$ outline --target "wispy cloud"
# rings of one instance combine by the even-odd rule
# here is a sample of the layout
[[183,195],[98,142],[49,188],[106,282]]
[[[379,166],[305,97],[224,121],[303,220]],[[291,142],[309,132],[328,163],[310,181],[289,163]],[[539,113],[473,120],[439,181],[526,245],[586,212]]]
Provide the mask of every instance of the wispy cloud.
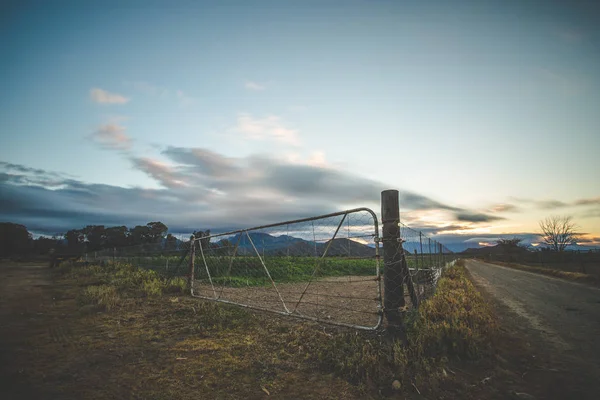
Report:
[[600,205],[600,197],[598,197],[596,198],[580,199],[574,202],[576,203],[573,204],[578,205],[584,205],[582,206],[589,205]]
[[[151,219],[160,219],[172,229],[182,231],[204,227],[216,230],[239,228],[328,213],[361,205],[377,209],[381,190],[388,188],[386,184],[327,165],[323,166],[325,155],[317,152],[306,158],[291,162],[284,159],[257,155],[242,157],[230,157],[208,149],[200,148],[169,147],[162,150],[160,158],[126,156],[132,163],[133,168],[144,173],[160,184],[161,189],[129,188],[92,184],[19,165],[0,163],[6,173],[0,169],[0,219],[7,219],[41,230],[57,231],[94,223],[128,225],[144,223]],[[459,231],[477,232],[476,227],[482,222],[488,222],[494,218],[447,205],[414,192],[400,191],[402,209],[417,213],[448,213],[448,222],[429,226],[438,232]],[[111,147],[130,142],[119,125],[103,125],[100,136]],[[454,213],[460,213],[460,218],[470,222],[456,221]]]
[[464,211],[455,213],[457,221],[472,222],[489,222],[493,221],[502,220],[506,218],[480,213]]
[[292,164],[305,164],[317,167],[332,167],[332,165],[327,161],[325,152],[320,150],[309,153],[308,157],[304,156],[298,152],[289,152],[284,155],[284,159],[288,162]]
[[300,143],[297,130],[286,127],[280,117],[272,115],[262,118],[256,118],[248,113],[242,113],[238,115],[237,123],[235,130],[240,133],[244,134],[247,138],[255,140],[272,140],[289,145],[298,146]]
[[594,209],[584,214],[583,217],[588,218],[600,218],[600,209]]
[[501,203],[503,204],[497,204],[490,207],[489,212],[495,213],[514,212],[521,212],[520,208],[515,205],[506,203]]
[[262,84],[258,83],[254,81],[246,81],[244,85],[244,86],[247,90],[256,91],[264,91],[266,88],[266,86]]
[[144,172],[168,188],[175,188],[188,186],[179,174],[175,171],[173,167],[161,161],[144,157],[139,158],[132,158],[132,162],[136,168]]
[[188,95],[181,90],[176,90],[176,95],[180,105],[184,107],[189,106],[195,104],[196,100],[192,97]]
[[531,199],[523,198],[512,197],[513,200],[518,202],[522,204],[528,204],[534,207],[545,210],[550,210],[568,207],[589,206],[600,205],[600,197],[592,198],[585,198],[576,200],[572,202],[566,202],[558,200],[553,199],[545,200],[535,200]]
[[580,245],[600,245],[600,237],[590,236],[586,236],[588,237],[582,237],[577,240],[577,243]]
[[537,207],[542,209],[549,210],[566,207],[570,204],[561,201],[555,200],[545,200],[541,201],[536,201],[535,203]]
[[90,91],[90,98],[95,102],[101,104],[122,104],[129,103],[130,99],[122,95],[116,93],[112,93],[99,88],[92,88]]
[[132,140],[125,132],[126,128],[116,123],[109,123],[101,126],[94,132],[90,136],[93,140],[104,148],[120,150],[128,150],[131,146]]
[[64,182],[74,178],[74,176],[67,174],[48,171],[41,169],[28,167],[20,164],[17,164],[0,161],[0,182],[5,182],[14,184],[33,185],[40,185],[51,188],[62,186]]

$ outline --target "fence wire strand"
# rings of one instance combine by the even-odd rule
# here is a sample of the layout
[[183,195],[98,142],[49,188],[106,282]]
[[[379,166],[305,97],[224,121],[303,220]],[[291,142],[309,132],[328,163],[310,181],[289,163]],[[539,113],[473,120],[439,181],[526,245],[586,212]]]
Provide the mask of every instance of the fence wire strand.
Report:
[[[90,252],[85,255],[87,261],[129,263],[145,269],[151,269],[166,277],[185,277],[190,279],[192,295],[201,298],[361,329],[376,329],[382,325],[384,311],[383,300],[385,295],[382,279],[386,266],[380,264],[380,255],[384,257],[376,214],[369,209],[360,208],[322,216],[194,238],[193,241],[162,242]],[[405,271],[393,284],[403,288],[404,304],[406,308],[415,307],[433,294],[444,267],[455,259],[455,255],[439,242],[421,232],[399,223],[401,254],[395,254],[404,263]]]

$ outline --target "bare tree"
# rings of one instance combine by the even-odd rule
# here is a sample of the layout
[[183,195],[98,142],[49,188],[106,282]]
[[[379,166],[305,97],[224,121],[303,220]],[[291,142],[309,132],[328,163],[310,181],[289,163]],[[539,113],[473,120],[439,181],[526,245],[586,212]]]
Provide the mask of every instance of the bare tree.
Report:
[[551,247],[551,249],[558,252],[562,252],[567,246],[576,242],[580,235],[577,231],[577,227],[570,216],[551,216],[539,222],[539,225],[541,229],[541,235],[544,243]]

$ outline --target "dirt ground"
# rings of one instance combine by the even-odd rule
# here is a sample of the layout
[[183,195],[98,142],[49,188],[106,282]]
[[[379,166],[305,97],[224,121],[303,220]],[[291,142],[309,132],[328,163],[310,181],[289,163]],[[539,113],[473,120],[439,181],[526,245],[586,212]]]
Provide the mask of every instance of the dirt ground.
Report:
[[205,282],[196,282],[195,287],[195,295],[203,297],[218,299],[283,313],[292,313],[299,316],[303,316],[367,327],[376,327],[378,320],[378,299],[377,282],[374,277],[362,276],[348,276],[344,277],[327,278],[312,282],[307,286],[307,282],[291,283],[278,283],[275,287],[271,286],[237,287],[213,287]]
[[[377,326],[379,319],[380,302],[378,292],[378,283],[376,278],[371,276],[345,276],[322,278],[311,282],[283,283],[277,283],[276,287],[270,286],[262,287],[258,286],[238,287],[212,286],[206,281],[196,281],[194,287],[196,296],[204,298],[221,300],[282,313],[291,313],[298,316],[304,316],[330,322],[334,322],[369,328]],[[418,295],[423,298],[432,287],[426,285],[415,285]],[[405,288],[405,303],[407,307],[411,307],[411,300],[407,289]],[[385,290],[381,284],[381,299]]]
[[[378,391],[368,391],[302,361],[302,337],[295,334],[313,329],[327,339],[336,333],[332,328],[262,313],[251,313],[254,324],[246,325],[243,314],[237,307],[223,308],[226,324],[201,314],[203,306],[214,303],[183,296],[137,299],[107,313],[78,304],[77,297],[81,289],[77,282],[55,278],[45,266],[0,266],[0,399],[116,399],[291,398],[379,398]],[[577,371],[555,370],[555,365],[523,331],[515,328],[509,313],[498,307],[503,324],[497,344],[498,352],[496,358],[479,362],[451,361],[447,366],[448,381],[433,387],[407,387],[397,394],[398,398],[491,399],[572,398],[571,394],[579,394],[578,398],[592,398],[587,391],[576,390],[579,382],[574,375]],[[281,335],[295,342],[282,345]]]
[[[236,332],[237,322],[232,319],[231,326],[210,326],[210,322],[200,325],[193,322],[205,302],[188,297],[168,297],[138,301],[111,312],[101,312],[78,304],[76,298],[80,289],[76,282],[54,279],[47,266],[0,266],[0,399],[150,399],[263,398],[267,396],[280,398],[336,398],[340,395],[352,399],[362,398],[360,390],[343,380],[333,376],[292,368],[281,361],[281,370],[274,379],[272,365],[257,356],[272,353],[272,349],[258,349],[255,332]],[[283,329],[276,319],[264,321],[274,332]],[[280,387],[285,387],[286,396],[282,396]]]

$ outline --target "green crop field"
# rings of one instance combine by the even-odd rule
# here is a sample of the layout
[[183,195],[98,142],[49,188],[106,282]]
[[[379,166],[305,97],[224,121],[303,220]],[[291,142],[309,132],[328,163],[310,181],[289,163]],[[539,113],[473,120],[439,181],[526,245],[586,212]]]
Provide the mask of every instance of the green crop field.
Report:
[[[375,276],[377,269],[376,259],[371,257],[365,258],[325,257],[327,258],[284,256],[267,256],[262,259],[272,279],[276,282],[298,282],[310,280],[313,276],[319,278],[349,276]],[[235,287],[246,286],[269,285],[270,281],[260,258],[256,256],[237,256],[233,257],[209,255],[203,258],[199,255],[195,256],[195,279],[200,280],[208,279],[207,269],[214,284]],[[160,255],[152,256],[118,257],[116,261],[135,265],[147,269],[151,269],[164,276],[183,276],[188,274],[189,262],[188,258],[182,259],[181,255]],[[454,259],[453,255],[445,255],[443,259],[437,255],[425,254],[421,257],[407,256],[408,267],[412,269],[430,268],[439,266]],[[383,273],[383,259],[379,263],[380,272]]]

